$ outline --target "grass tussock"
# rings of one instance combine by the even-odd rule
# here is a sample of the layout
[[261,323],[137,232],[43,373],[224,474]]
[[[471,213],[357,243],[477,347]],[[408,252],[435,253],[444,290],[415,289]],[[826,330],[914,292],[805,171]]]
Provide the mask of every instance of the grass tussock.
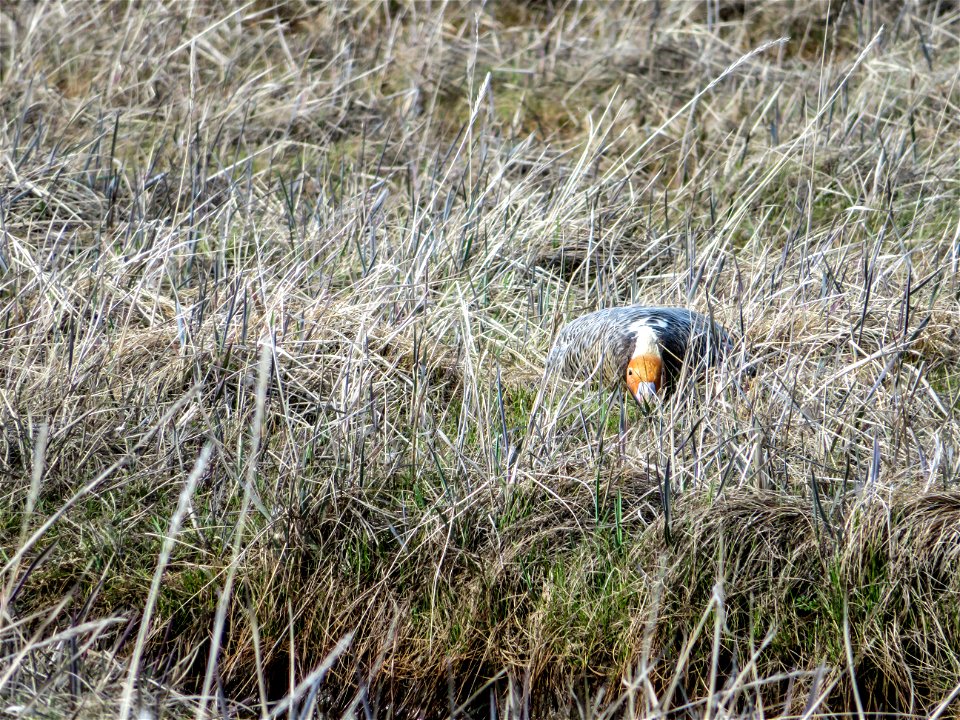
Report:
[[[760,716],[889,713],[956,716],[960,691],[960,336],[960,153],[960,12],[949,2],[514,4],[435,6],[412,2],[123,4],[62,2],[0,6],[0,532],[0,704],[7,715],[36,717],[158,716],[543,717]],[[645,413],[609,389],[572,388],[543,375],[543,361],[557,327],[582,311],[631,302],[689,306],[712,314],[738,337],[742,354]]]

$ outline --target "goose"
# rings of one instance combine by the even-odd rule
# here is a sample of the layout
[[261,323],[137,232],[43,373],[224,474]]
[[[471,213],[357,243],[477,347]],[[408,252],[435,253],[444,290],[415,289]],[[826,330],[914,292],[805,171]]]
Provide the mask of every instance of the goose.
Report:
[[696,373],[717,363],[732,352],[734,345],[730,335],[724,328],[703,314],[686,308],[634,305],[598,310],[571,321],[561,329],[547,358],[547,374],[558,371],[562,377],[586,379],[597,376],[605,384],[625,383],[631,395],[641,406],[658,399],[661,389],[667,396],[673,391],[684,367],[689,366],[691,372]]

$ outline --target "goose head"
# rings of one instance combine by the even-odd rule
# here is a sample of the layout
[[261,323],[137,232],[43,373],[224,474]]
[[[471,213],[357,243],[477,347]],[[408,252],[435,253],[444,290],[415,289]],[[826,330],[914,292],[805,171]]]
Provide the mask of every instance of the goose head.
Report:
[[659,339],[655,330],[647,325],[641,325],[635,329],[635,339],[631,354],[626,365],[624,378],[629,392],[639,404],[644,405],[651,401],[656,399],[664,378],[664,371]]

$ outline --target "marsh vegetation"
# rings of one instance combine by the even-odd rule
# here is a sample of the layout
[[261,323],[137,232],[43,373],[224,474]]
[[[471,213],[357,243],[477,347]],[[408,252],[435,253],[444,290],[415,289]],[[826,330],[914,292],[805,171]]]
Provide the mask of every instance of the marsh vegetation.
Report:
[[[292,2],[93,3],[65,0],[0,5],[0,711],[18,717],[525,717],[854,716],[877,712],[955,716],[960,712],[960,274],[960,9],[951,1],[529,3]],[[632,302],[693,307],[720,320],[758,362],[754,382],[729,363],[648,413],[602,387],[572,388],[542,374],[556,329],[581,312]]]

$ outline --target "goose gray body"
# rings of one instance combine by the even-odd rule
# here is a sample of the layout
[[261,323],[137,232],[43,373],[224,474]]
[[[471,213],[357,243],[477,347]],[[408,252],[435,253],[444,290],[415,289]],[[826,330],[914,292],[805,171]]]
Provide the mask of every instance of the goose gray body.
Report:
[[547,358],[548,370],[558,370],[563,377],[582,379],[597,377],[607,385],[623,380],[633,354],[640,328],[649,328],[659,346],[664,384],[668,389],[673,387],[686,363],[694,373],[716,363],[733,349],[733,344],[727,331],[701,313],[683,308],[635,305],[596,311],[576,319],[562,328]]

